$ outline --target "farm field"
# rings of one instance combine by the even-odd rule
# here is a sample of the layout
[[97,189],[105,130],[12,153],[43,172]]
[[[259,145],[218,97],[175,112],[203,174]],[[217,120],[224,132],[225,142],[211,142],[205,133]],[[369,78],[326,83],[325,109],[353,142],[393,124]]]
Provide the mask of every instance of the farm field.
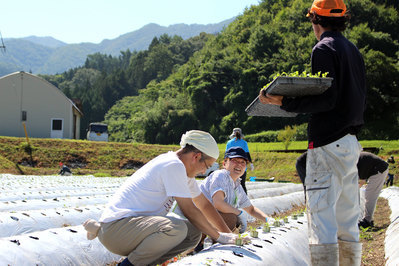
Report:
[[[13,236],[19,236],[30,245],[37,246],[36,238],[49,237],[60,236],[67,239],[75,239],[71,236],[80,236],[79,245],[74,242],[70,242],[72,246],[86,247],[87,254],[91,253],[95,254],[94,250],[104,250],[101,244],[86,240],[80,224],[87,218],[99,217],[103,207],[116,187],[123,178],[130,175],[145,163],[159,154],[171,150],[178,150],[178,145],[156,145],[104,142],[92,142],[77,140],[30,139],[32,150],[31,154],[27,153],[26,138],[0,137],[0,179],[4,180],[4,174],[16,174],[10,176],[18,184],[8,181],[8,185],[1,183],[0,203],[5,208],[0,211],[1,238],[8,238],[7,245],[11,243],[17,244],[22,242],[7,234],[12,231]],[[248,143],[255,166],[255,171],[248,171],[247,177],[266,178],[275,177],[275,183],[281,186],[285,182],[300,183],[295,170],[295,162],[300,153],[296,152],[274,152],[285,148],[282,143]],[[379,265],[384,259],[383,249],[385,232],[390,224],[388,216],[388,221],[382,219],[378,224],[378,230],[364,233],[366,254],[365,261],[371,261],[363,265]],[[362,147],[379,147],[379,156],[385,159],[392,155],[399,159],[399,141],[361,141]],[[70,181],[68,187],[56,188],[63,180],[68,181],[68,177],[53,176],[59,172],[59,162],[63,162],[70,166],[74,175],[79,181]],[[300,150],[306,148],[306,142],[293,142],[289,148]],[[399,168],[397,159],[396,166],[393,170],[395,176],[394,185],[398,185]],[[257,198],[256,192],[261,194],[266,190],[252,188],[250,194]],[[220,152],[219,163],[221,165],[225,144],[219,144]],[[34,185],[22,186],[24,182],[34,182],[38,186],[36,192],[32,191]],[[97,188],[89,188],[85,186],[87,177]],[[109,184],[104,187],[93,181],[108,180]],[[107,260],[114,261],[118,259],[117,258],[104,256]],[[39,221],[33,229],[31,223],[35,220]],[[11,223],[19,224],[19,227],[9,227]],[[273,193],[274,188],[267,188],[268,193]],[[389,215],[389,210],[380,215]],[[15,190],[21,185],[24,189]],[[83,266],[85,259],[80,257]],[[32,158],[34,165],[28,163]],[[48,248],[50,253],[57,252]],[[106,265],[101,262],[94,265]],[[43,220],[46,216],[52,219]],[[8,221],[7,226],[2,221]],[[271,199],[275,196],[268,194]],[[117,182],[111,186],[112,181]],[[19,205],[14,204],[19,201]],[[13,254],[11,250],[8,254]],[[54,180],[50,182],[49,178]]]
[[[110,253],[101,245],[97,239],[90,241],[86,239],[86,233],[81,225],[86,220],[90,218],[98,220],[105,205],[115,190],[121,185],[125,178],[112,178],[88,176],[22,176],[6,174],[0,174],[0,188],[1,192],[0,201],[0,244],[2,248],[0,252],[0,265],[104,265],[118,260],[119,256]],[[296,204],[303,204],[303,195],[302,186],[298,184],[270,183],[266,182],[251,182],[248,187],[253,203],[260,207],[266,212],[271,214],[289,210]],[[260,189],[269,192],[262,195]]]
[[[86,176],[24,176],[5,174],[0,174],[0,188],[1,192],[0,203],[0,243],[2,247],[0,251],[0,265],[104,265],[118,261],[120,257],[107,251],[97,239],[90,241],[86,239],[86,233],[81,225],[88,218],[98,219],[105,205],[113,193],[126,178],[117,178]],[[248,193],[253,204],[282,223],[281,227],[271,226],[271,233],[263,233],[263,224],[253,224],[259,234],[259,238],[253,238],[251,243],[242,247],[216,245],[193,256],[187,256],[178,261],[177,265],[189,265],[201,261],[206,257],[208,265],[218,265],[225,260],[237,265],[242,265],[243,261],[250,262],[254,265],[263,265],[265,258],[275,266],[283,257],[287,265],[309,265],[309,256],[307,246],[307,226],[306,216],[298,217],[288,216],[285,225],[283,221],[284,216],[276,217],[298,206],[303,206],[304,201],[302,185],[289,183],[247,182]],[[392,205],[398,207],[399,193],[398,188],[391,188],[384,192],[386,198],[397,199]],[[394,237],[391,241],[395,242],[395,233],[399,224],[396,220],[396,228],[388,228]],[[394,253],[388,253],[391,257],[390,261],[397,261]],[[245,260],[233,254],[233,251],[242,254]],[[391,216],[391,220],[395,219],[396,211]],[[394,248],[395,244],[388,245]]]

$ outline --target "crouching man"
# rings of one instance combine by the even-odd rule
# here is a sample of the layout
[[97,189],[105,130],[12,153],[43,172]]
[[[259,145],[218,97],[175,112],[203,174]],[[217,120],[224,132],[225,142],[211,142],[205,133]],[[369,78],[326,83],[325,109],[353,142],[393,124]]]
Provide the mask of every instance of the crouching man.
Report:
[[[159,264],[197,245],[201,237],[201,232],[205,233],[218,242],[224,244],[234,244],[236,236],[227,226],[217,211],[201,192],[194,178],[198,173],[205,172],[215,161],[220,156],[216,141],[209,133],[197,130],[191,130],[182,135],[180,144],[181,148],[175,152],[170,152],[160,155],[149,162],[131,176],[118,190],[108,204],[100,219],[100,224],[92,220],[86,221],[84,225],[88,233],[88,238],[95,238],[97,234],[100,241],[110,252],[128,257],[119,265],[154,265]],[[187,220],[166,216],[175,199]]]

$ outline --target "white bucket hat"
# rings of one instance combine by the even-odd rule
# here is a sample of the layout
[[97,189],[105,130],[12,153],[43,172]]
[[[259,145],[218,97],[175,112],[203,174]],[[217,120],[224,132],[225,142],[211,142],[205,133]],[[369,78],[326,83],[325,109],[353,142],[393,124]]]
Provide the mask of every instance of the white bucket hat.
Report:
[[244,138],[244,134],[243,136],[241,128],[234,128],[232,134],[230,135],[230,139],[233,139],[235,137],[235,133],[238,132],[240,133],[241,138]]
[[219,149],[215,140],[209,133],[203,131],[197,130],[191,130],[182,135],[180,145],[183,149],[187,144],[189,144],[193,146],[205,154],[215,159],[217,159],[219,155]]

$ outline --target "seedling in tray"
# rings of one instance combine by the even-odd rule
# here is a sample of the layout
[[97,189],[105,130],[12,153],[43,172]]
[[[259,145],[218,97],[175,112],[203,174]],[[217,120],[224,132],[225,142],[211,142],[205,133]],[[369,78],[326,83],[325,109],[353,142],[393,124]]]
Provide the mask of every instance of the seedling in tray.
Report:
[[257,232],[256,227],[250,227],[250,236],[256,238],[258,237],[258,230]]
[[263,232],[266,232],[264,233],[270,232],[270,226],[268,222],[266,222],[263,226]]

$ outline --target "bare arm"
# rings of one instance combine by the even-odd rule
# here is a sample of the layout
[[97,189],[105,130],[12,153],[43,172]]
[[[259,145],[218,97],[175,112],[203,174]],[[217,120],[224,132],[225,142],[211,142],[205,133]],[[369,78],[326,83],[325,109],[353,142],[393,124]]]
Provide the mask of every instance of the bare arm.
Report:
[[192,199],[190,198],[185,198],[175,197],[176,201],[184,215],[195,227],[205,234],[209,235],[212,239],[216,239],[215,240],[219,238],[219,234],[217,230],[208,222],[206,218],[202,213],[194,204]]
[[209,200],[201,193],[198,197],[194,198],[193,199],[194,202],[196,206],[200,209],[203,214],[208,220],[214,226],[221,232],[231,233],[231,231],[226,224],[221,216]]
[[261,90],[259,94],[259,99],[262,104],[269,104],[281,106],[282,104],[283,96],[279,95],[275,95],[267,94],[263,91],[265,90]]
[[226,213],[232,213],[236,215],[239,215],[241,211],[238,209],[232,206],[224,201],[225,195],[223,191],[219,191],[215,193],[212,198],[216,209],[221,212]]
[[265,222],[267,217],[265,213],[264,213],[259,209],[252,205],[243,209],[252,216],[264,222]]

